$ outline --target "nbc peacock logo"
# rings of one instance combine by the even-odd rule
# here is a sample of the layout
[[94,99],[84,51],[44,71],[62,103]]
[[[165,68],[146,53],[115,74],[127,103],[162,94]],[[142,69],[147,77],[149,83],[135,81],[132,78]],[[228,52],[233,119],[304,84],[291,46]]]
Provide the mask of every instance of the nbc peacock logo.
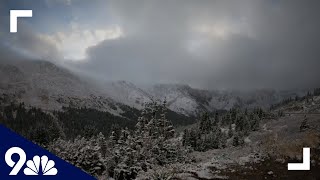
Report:
[[[40,156],[36,155],[34,156],[32,160],[30,160],[26,161],[26,154],[24,150],[18,147],[12,147],[6,152],[5,156],[5,160],[8,166],[13,168],[9,174],[11,176],[16,176],[25,164],[27,166],[23,171],[25,175],[36,176],[38,175],[53,176],[57,175],[58,171],[55,167],[55,162],[44,155],[40,158]],[[11,157],[15,154],[18,155],[19,159],[15,160]]]
[[[27,167],[24,170],[24,174],[27,175],[52,175],[56,175],[58,171],[54,166],[55,166],[55,162],[53,160],[49,160],[47,156],[43,156],[40,158],[39,156],[35,156],[34,155],[33,160],[28,160],[26,164]],[[39,171],[41,170],[42,172]]]

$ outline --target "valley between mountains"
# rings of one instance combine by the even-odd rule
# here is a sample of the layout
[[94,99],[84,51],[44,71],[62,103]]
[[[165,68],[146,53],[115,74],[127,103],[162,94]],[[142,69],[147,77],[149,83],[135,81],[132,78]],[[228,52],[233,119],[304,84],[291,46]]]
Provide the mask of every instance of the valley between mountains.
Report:
[[[319,178],[320,156],[320,93],[319,89],[309,90],[281,90],[262,89],[247,91],[223,90],[206,90],[198,89],[182,84],[159,84],[139,85],[126,81],[113,81],[97,82],[89,77],[81,76],[74,72],[49,62],[40,60],[26,61],[13,60],[0,62],[0,123],[47,149],[58,156],[83,170],[98,179],[167,179],[189,180],[198,179],[202,180],[217,179],[290,179]],[[287,172],[287,162],[301,162],[302,147],[311,147],[311,172]]]

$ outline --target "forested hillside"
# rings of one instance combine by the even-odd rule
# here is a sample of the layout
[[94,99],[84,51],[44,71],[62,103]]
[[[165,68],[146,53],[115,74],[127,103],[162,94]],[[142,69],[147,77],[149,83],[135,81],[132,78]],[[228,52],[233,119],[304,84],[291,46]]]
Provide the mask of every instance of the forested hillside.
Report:
[[[126,179],[214,179],[234,177],[239,173],[244,179],[254,177],[258,174],[266,178],[283,177],[289,177],[293,174],[276,174],[288,161],[299,160],[297,156],[303,144],[307,144],[316,151],[320,150],[319,120],[317,116],[307,115],[301,118],[294,112],[316,112],[319,107],[318,89],[296,100],[283,102],[282,105],[276,105],[277,109],[265,110],[258,107],[253,109],[233,108],[229,111],[205,112],[200,116],[189,120],[195,124],[185,127],[181,133],[175,130],[178,125],[183,122],[175,112],[170,116],[166,101],[146,103],[142,111],[127,107],[126,113],[121,116],[115,116],[110,113],[88,108],[65,107],[60,111],[47,111],[37,108],[26,106],[22,103],[17,104],[8,102],[8,96],[1,97],[1,113],[0,122],[10,128],[92,175],[100,179],[113,178],[117,180]],[[262,162],[274,163],[274,167],[267,166]],[[317,168],[318,164],[312,164],[312,167]],[[304,108],[297,108],[293,111],[292,106]],[[288,117],[288,112],[294,113]],[[246,172],[249,174],[241,174],[241,172]],[[316,155],[312,158],[320,158]]]

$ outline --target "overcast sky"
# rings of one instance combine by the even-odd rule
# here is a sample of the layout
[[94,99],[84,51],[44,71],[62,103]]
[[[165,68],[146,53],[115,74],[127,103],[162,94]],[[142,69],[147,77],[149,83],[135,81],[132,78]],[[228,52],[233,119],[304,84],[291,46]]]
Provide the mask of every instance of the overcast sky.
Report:
[[[64,66],[72,70],[95,78],[100,81],[113,80],[125,80],[137,83],[185,83],[197,88],[214,89],[227,89],[278,88],[286,89],[295,88],[315,87],[320,86],[320,44],[320,1],[288,1],[268,0],[258,1],[236,0],[232,1],[226,0],[144,0],[111,1],[105,0],[6,0],[0,4],[0,27],[1,49],[7,48],[11,51],[1,51],[3,58],[8,53],[13,53],[36,59],[44,59]],[[33,9],[33,18],[19,18],[18,29],[18,34],[9,34],[9,9]]]

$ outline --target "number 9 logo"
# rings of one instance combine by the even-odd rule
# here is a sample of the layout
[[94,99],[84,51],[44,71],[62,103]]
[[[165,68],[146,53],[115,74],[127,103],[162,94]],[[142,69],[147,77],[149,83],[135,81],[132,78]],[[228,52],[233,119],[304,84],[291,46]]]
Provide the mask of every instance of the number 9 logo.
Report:
[[[22,168],[26,161],[26,155],[25,151],[18,147],[12,147],[6,152],[5,156],[5,160],[8,166],[12,167],[13,168],[9,175],[17,175],[19,172],[21,168]],[[12,155],[14,154],[18,154],[19,156],[19,160],[16,162],[15,163],[12,159]]]

